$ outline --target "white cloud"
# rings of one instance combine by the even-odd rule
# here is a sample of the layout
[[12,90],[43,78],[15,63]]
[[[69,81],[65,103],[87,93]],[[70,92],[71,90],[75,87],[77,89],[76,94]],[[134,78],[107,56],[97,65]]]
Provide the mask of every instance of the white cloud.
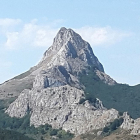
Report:
[[82,36],[83,39],[87,41],[93,46],[106,45],[110,45],[122,40],[123,38],[128,37],[132,34],[131,33],[118,30],[112,28],[108,26],[106,27],[83,27],[75,30]]
[[6,18],[4,19],[0,19],[0,34],[4,35],[8,32],[16,31],[14,30],[19,27],[19,25],[23,22],[19,19],[12,19]]
[[0,26],[6,27],[16,25],[22,22],[21,21],[20,19],[16,19],[4,18],[5,19],[0,19]]
[[25,47],[27,45],[33,47],[47,47],[51,45],[54,37],[56,34],[58,30],[59,29],[52,28],[49,26],[45,26],[37,25],[36,23],[32,22],[30,23],[28,23],[23,26],[22,30],[14,32],[7,32],[6,34],[7,42],[6,40],[5,46],[9,49],[17,49],[23,47]]
[[19,33],[17,32],[11,32],[13,33],[8,32],[7,34],[6,32],[7,40],[5,44],[7,47],[12,49],[13,48],[14,48],[19,40],[18,41],[19,37],[18,38]]
[[12,62],[1,60],[0,61],[0,67],[2,68],[5,67],[3,68],[8,68],[12,66]]
[[[52,22],[51,24],[41,25],[39,24],[37,19],[33,19],[30,23],[23,24],[23,22],[19,19],[0,19],[0,26],[5,26],[5,29],[7,29],[4,33],[4,35],[6,38],[4,45],[7,49],[19,49],[27,46],[34,47],[49,47],[52,43],[55,36],[58,30],[58,28],[54,28]],[[81,35],[83,39],[87,41],[93,46],[105,45],[109,45],[117,42],[122,40],[122,39],[131,35],[131,33],[118,30],[114,29],[110,27],[81,27],[83,28],[75,29],[80,35]],[[14,25],[14,30],[9,30],[9,28],[8,27],[12,25]],[[54,25],[55,24],[59,21],[54,21]],[[17,25],[17,29],[16,27]],[[20,29],[19,27],[20,25]]]

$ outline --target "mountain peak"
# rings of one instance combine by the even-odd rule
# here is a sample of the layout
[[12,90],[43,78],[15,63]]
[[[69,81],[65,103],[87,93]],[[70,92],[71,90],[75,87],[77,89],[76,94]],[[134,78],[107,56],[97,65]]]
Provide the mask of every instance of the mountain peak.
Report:
[[59,32],[63,32],[67,30],[67,28],[63,27],[61,27],[59,31]]
[[[88,73],[90,69],[93,74],[96,74],[104,83],[109,84],[112,79],[103,74],[104,70],[102,65],[94,54],[91,47],[89,43],[83,40],[80,35],[79,35],[71,29],[67,29],[63,27],[61,28],[56,36],[52,45],[45,53],[43,58],[41,62],[30,70],[25,73],[20,75],[4,85],[9,84],[9,89],[5,91],[3,87],[4,94],[13,94],[10,90],[16,86],[15,91],[19,91],[19,86],[21,92],[17,99],[11,104],[5,112],[12,117],[24,117],[28,113],[31,115],[30,120],[30,125],[38,126],[46,124],[52,125],[52,127],[56,129],[61,128],[74,134],[79,135],[84,133],[95,129],[99,129],[103,128],[107,124],[118,117],[118,112],[114,109],[107,110],[99,99],[95,99],[92,103],[86,98],[86,93],[82,90],[85,88],[84,84],[80,81],[81,73],[85,76],[89,75]],[[99,81],[96,78],[92,77],[95,81]],[[95,66],[95,69],[91,68]]]
[[62,47],[63,45],[63,44],[69,41],[75,41],[73,40],[81,42],[82,41],[83,43],[83,40],[80,35],[75,32],[71,29],[70,28],[68,29],[64,27],[63,27],[61,28],[60,29],[57,34],[55,38],[54,37],[54,41],[53,44],[56,45],[61,44]]
[[[104,70],[102,65],[98,60],[96,56],[95,56],[89,43],[83,40],[81,36],[71,29],[68,29],[64,27],[62,27],[58,32],[55,38],[54,39],[52,46],[44,53],[44,56],[41,62],[41,63],[44,62],[45,66],[48,62],[49,66],[47,67],[52,67],[52,66],[56,65],[67,66],[65,67],[68,71],[71,69],[78,71],[82,69],[86,66],[90,65],[96,66],[100,71],[104,72]],[[75,65],[72,64],[75,63]],[[77,67],[78,65],[78,69]]]
[[[104,71],[102,64],[99,61],[97,57],[95,56],[89,43],[83,40],[81,36],[71,29],[68,29],[64,27],[62,27],[57,34],[52,45],[50,46],[44,54],[42,59],[37,65],[33,67],[28,71],[22,74],[15,77],[7,82],[6,82],[0,86],[0,90],[2,86],[2,88],[5,94],[4,93],[5,98],[10,93],[11,93],[15,96],[25,88],[20,88],[22,87],[26,87],[30,89],[34,86],[37,87],[43,87],[41,86],[47,87],[63,85],[67,84],[71,85],[72,84],[76,87],[80,88],[80,84],[78,80],[78,74],[82,72],[84,70],[92,66],[97,68],[100,79],[109,79],[104,76],[101,75],[104,75],[99,73]],[[14,86],[16,81],[17,86]],[[5,88],[7,89],[6,92],[4,88]],[[46,81],[44,84],[44,80]],[[10,87],[8,89],[6,87]]]
[[59,31],[58,30],[58,34],[61,33],[68,32],[72,31],[70,32],[74,32],[71,28],[61,27]]

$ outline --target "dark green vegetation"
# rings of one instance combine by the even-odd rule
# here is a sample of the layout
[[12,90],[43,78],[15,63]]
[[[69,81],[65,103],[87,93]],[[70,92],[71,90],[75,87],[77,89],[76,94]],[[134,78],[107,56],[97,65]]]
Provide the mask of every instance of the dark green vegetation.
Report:
[[[57,140],[71,140],[73,138],[73,134],[70,133],[60,129],[53,129],[51,125],[45,124],[47,125],[43,125],[37,128],[33,127],[35,126],[30,126],[30,114],[29,114],[22,118],[8,117],[10,116],[4,113],[5,109],[14,99],[9,99],[11,100],[0,100],[0,129],[1,131],[0,136],[0,140],[7,140],[10,136],[14,139],[12,140],[21,140],[23,139],[18,139],[22,136],[25,136],[25,134],[27,138],[23,137],[24,138],[25,138],[24,140],[31,140],[30,138],[32,138],[39,140],[45,140],[45,138],[52,139],[51,136],[55,136],[59,139]],[[5,134],[7,134],[8,135],[4,137]],[[27,137],[31,137],[29,138]],[[8,130],[10,131],[7,131]]]
[[119,128],[117,129],[116,130],[111,132],[112,133],[102,133],[101,135],[97,135],[97,131],[98,132],[102,130],[95,130],[91,132],[93,133],[89,133],[83,134],[80,136],[80,139],[73,139],[76,140],[140,140],[140,135],[130,135],[130,131],[128,130],[126,130]]
[[79,75],[80,81],[85,87],[86,99],[90,100],[89,101],[94,103],[95,99],[95,97],[100,99],[103,103],[106,108],[111,109],[109,108],[114,108],[121,112],[123,112],[127,111],[134,119],[140,117],[140,85],[135,86],[131,86],[124,84],[116,84],[112,86],[109,85],[100,80],[99,78],[95,73],[96,68],[92,67],[89,67],[87,71],[83,70],[84,71],[80,74]]
[[[129,130],[128,132],[120,128],[120,127],[123,122],[123,118],[121,117],[118,119],[116,119],[112,122],[108,123],[108,125],[102,129],[97,130],[93,130],[93,131],[89,133],[83,134],[80,136],[81,140],[104,140],[106,138],[107,138],[106,140],[118,140],[116,139],[121,140],[119,139],[128,140],[133,140],[128,138],[129,137],[133,137],[133,136],[128,134],[130,134]],[[98,132],[101,132],[100,136],[99,134],[98,136]],[[126,139],[122,139],[124,138],[126,137]]]
[[33,139],[23,135],[23,134],[13,131],[9,130],[6,130],[0,129],[0,140],[33,140]]
[[123,118],[118,118],[120,119],[116,119],[108,125],[109,126],[104,127],[103,132],[105,133],[109,133],[117,129],[123,122]]

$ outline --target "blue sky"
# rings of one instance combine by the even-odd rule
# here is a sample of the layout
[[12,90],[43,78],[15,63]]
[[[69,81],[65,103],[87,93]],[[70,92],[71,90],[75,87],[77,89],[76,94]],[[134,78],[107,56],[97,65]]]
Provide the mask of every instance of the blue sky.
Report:
[[63,27],[72,28],[81,35],[84,40],[88,41],[91,45],[95,54],[103,65],[106,73],[116,80],[118,82],[133,85],[140,83],[140,24],[140,0],[71,0],[26,0],[5,0],[0,2],[0,71],[0,83],[1,83],[27,70],[31,67],[35,65],[41,58],[45,50],[51,45],[54,38],[59,28]]

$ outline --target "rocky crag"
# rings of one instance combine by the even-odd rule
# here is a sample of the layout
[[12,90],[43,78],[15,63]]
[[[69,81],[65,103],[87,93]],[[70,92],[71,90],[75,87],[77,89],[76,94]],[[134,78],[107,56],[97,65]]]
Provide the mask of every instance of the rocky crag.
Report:
[[67,85],[63,86],[55,87],[51,88],[51,87],[45,89],[37,90],[39,89],[25,90],[23,91],[15,102],[12,103],[6,111],[11,117],[17,117],[19,118],[25,116],[30,109],[31,115],[30,122],[31,126],[32,124],[36,126],[43,125],[47,123],[52,125],[54,129],[55,128],[61,128],[77,135],[82,134],[86,132],[88,132],[94,129],[98,129],[103,128],[107,125],[106,124],[115,119],[118,118],[118,113],[119,112],[114,109],[106,110],[108,109],[104,108],[100,100],[96,99],[95,105],[90,104],[89,101],[85,101],[83,104],[79,104],[80,99],[84,98],[84,92],[74,87],[68,86],[70,85]]
[[[51,47],[45,52],[43,57],[39,64],[33,67],[28,71],[11,79],[0,85],[0,99],[10,98],[16,96],[17,96],[25,89],[32,89],[33,87],[33,82],[35,78],[38,75],[39,80],[43,80],[43,77],[47,79],[49,85],[44,85],[44,88],[52,86],[56,86],[70,84],[68,85],[74,86],[79,88],[80,87],[79,82],[77,78],[78,73],[83,69],[85,69],[85,67],[93,65],[97,67],[99,71],[98,73],[99,77],[107,83],[112,84],[116,83],[115,82],[115,81],[105,74],[100,74],[100,72],[104,72],[103,66],[102,65],[94,54],[89,44],[81,38],[81,36],[76,33],[72,30],[71,29],[67,29],[63,27],[59,31],[55,38],[53,43]],[[39,83],[35,83],[38,87],[40,82]]]
[[135,135],[139,135],[140,133],[140,118],[136,119],[135,120],[130,117],[126,111],[123,115],[124,121],[122,125],[121,124],[121,128],[126,129],[124,130],[129,130],[130,132],[130,134]]
[[[85,99],[84,87],[79,80],[79,74],[84,70],[88,69],[88,67],[94,67],[96,71],[94,71],[101,81],[111,86],[111,85],[118,84],[112,78],[105,74],[104,69],[102,65],[94,54],[88,42],[84,41],[81,36],[76,33],[71,29],[67,29],[63,27],[61,28],[56,36],[52,45],[44,54],[43,58],[37,65],[33,67],[28,71],[6,82],[0,86],[0,98],[3,99],[16,96],[17,98],[9,107],[5,112],[12,117],[16,117],[20,118],[24,117],[27,113],[31,113],[30,124],[36,126],[43,125],[47,123],[52,125],[55,128],[61,128],[74,134],[79,135],[88,132],[95,129],[99,129],[103,128],[115,119],[119,118],[119,114],[117,110],[113,109],[107,110],[102,104],[100,100],[96,98],[95,102],[92,103]],[[127,128],[129,117],[124,116],[124,122],[121,127],[125,129]],[[135,123],[132,125],[130,124],[131,130]],[[81,103],[82,98],[85,100]]]

